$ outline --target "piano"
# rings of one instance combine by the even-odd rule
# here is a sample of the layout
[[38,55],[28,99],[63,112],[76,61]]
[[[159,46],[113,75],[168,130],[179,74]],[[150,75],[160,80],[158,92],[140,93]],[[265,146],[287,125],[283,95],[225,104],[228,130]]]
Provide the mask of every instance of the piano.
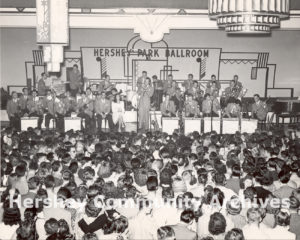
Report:
[[290,118],[290,122],[298,122],[300,118],[300,100],[277,100],[275,103],[274,101],[273,110],[277,117],[276,118],[276,122],[278,125],[279,121],[279,118],[282,118],[284,124],[284,118]]

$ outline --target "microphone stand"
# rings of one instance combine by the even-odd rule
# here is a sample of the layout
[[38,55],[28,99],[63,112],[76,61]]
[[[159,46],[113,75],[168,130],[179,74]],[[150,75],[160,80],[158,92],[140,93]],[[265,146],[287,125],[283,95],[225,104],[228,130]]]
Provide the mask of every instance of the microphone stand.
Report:
[[213,130],[213,99],[211,99],[211,112],[210,116],[211,114],[211,120],[210,118],[211,124],[211,133]]

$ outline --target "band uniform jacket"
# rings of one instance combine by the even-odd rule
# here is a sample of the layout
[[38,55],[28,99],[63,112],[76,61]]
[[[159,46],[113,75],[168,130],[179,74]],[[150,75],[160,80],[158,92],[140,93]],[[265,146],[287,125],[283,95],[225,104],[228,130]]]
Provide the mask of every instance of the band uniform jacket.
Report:
[[63,102],[57,98],[54,101],[52,98],[50,99],[45,98],[47,99],[44,102],[44,107],[48,112],[50,114],[54,116],[57,113],[64,115],[65,114],[65,110],[63,104]]
[[80,111],[82,111],[88,115],[92,118],[94,109],[94,100],[87,98],[81,99],[83,98],[79,99],[77,105],[77,109]]
[[175,105],[173,101],[169,100],[168,104],[165,100],[162,104],[161,102],[161,106],[160,109],[163,116],[166,115],[167,115],[168,112],[174,114],[175,116],[176,112],[176,108]]
[[34,97],[31,97],[29,101],[27,103],[27,108],[29,111],[29,113],[42,113],[42,103],[38,96]]
[[72,110],[73,112],[76,108],[76,102],[74,98],[72,97],[66,97],[62,100],[63,102],[66,113],[67,112]]
[[257,103],[253,103],[252,106],[252,117],[255,114],[257,118],[265,118],[267,113],[267,106],[265,102],[261,101],[259,101],[258,105]]
[[69,80],[70,78],[70,89],[76,90],[74,89],[79,89],[81,85],[81,74],[79,70],[75,70],[70,71]]
[[7,113],[9,117],[15,116],[15,114],[19,114],[20,108],[19,104],[19,100],[18,99],[14,100],[12,99],[8,101],[7,106]]
[[191,114],[195,116],[200,114],[200,112],[199,107],[197,102],[193,100],[194,101],[188,102],[186,103],[185,110],[185,114],[187,117],[191,115]]
[[39,95],[43,96],[46,95],[46,88],[47,90],[46,84],[44,80],[44,79],[41,78],[38,82],[38,91]]
[[94,103],[94,109],[96,114],[100,114],[104,113],[106,114],[111,112],[111,102],[109,100],[105,99],[96,99]]
[[190,89],[193,88],[193,79],[192,81],[190,80],[186,80],[183,84],[184,87],[186,92],[189,92]]
[[172,82],[174,81],[170,80],[165,80],[167,81],[164,81],[163,87],[165,94],[168,90],[168,89],[172,87]]
[[173,97],[174,96],[176,92],[176,88],[172,87],[171,87],[167,89],[167,95],[168,93],[170,97]]
[[203,94],[201,93],[203,93],[201,89],[199,88],[195,88],[193,87],[189,89],[188,92],[188,93],[192,95],[194,99],[202,97]]
[[[203,113],[209,114],[210,112],[211,114],[211,107],[213,107],[213,109],[212,109],[214,113],[218,113],[218,112],[220,109],[220,105],[217,99],[215,98],[212,100],[207,100],[205,99],[202,103],[202,109]],[[211,106],[212,105],[214,106]]]
[[27,104],[31,97],[27,95],[21,95],[20,99],[19,97],[19,102],[21,110],[25,110],[27,108]]

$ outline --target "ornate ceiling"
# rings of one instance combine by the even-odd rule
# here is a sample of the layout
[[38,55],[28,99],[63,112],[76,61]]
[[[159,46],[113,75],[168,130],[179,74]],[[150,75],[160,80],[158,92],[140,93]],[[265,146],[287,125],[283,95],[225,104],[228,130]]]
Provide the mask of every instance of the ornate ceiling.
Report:
[[[69,8],[95,9],[118,8],[165,8],[188,9],[208,9],[208,0],[69,0]],[[0,0],[0,8],[35,8],[36,0]],[[300,0],[290,0],[290,10],[300,10]]]

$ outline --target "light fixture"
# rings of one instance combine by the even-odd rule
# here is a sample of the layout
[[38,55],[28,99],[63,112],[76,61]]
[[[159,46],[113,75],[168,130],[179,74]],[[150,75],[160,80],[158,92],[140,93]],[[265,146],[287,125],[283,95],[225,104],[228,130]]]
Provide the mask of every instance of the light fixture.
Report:
[[289,0],[209,0],[209,17],[217,21],[218,26],[225,29],[227,33],[243,33],[266,34],[270,33],[272,27],[280,27],[280,20],[284,19],[289,17]]
[[47,65],[47,72],[60,72],[60,65],[64,59],[64,46],[67,46],[69,43],[69,30],[68,7],[68,0],[36,0],[37,29],[37,44],[43,46],[44,61]]

